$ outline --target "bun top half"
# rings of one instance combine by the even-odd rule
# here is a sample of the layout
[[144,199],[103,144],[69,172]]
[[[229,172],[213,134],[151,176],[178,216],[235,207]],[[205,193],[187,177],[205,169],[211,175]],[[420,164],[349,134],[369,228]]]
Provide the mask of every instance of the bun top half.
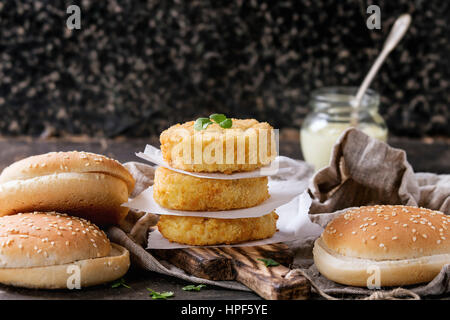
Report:
[[53,212],[49,213],[34,212],[0,217],[0,268],[22,268],[39,267],[72,263],[80,260],[91,259],[109,256],[111,249],[111,245],[104,232],[95,225],[86,220],[79,218]]
[[134,188],[135,180],[126,168],[122,164],[115,160],[101,155],[85,152],[72,151],[70,152],[53,152],[29,157],[16,162],[4,169],[0,176],[0,183],[3,183],[14,180],[24,180],[47,175],[72,172],[79,173],[101,173],[113,176],[122,180],[126,183],[130,194]]
[[427,256],[450,253],[450,218],[440,212],[422,208],[403,206],[367,206],[348,210],[329,223],[325,229],[321,237],[327,247],[337,253],[349,257],[376,260],[390,260],[409,259]]

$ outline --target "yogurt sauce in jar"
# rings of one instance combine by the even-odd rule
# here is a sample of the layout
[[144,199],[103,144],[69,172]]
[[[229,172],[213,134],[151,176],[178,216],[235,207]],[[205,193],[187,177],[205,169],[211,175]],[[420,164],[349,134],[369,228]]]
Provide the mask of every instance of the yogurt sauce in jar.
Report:
[[348,87],[328,87],[313,92],[310,100],[310,104],[313,110],[306,118],[302,126],[300,133],[300,139],[302,152],[305,160],[314,166],[316,171],[328,165],[329,163],[333,146],[341,134],[347,129],[354,126],[351,122],[352,116],[357,118],[356,127],[370,136],[382,141],[387,142],[388,131],[384,120],[378,112],[379,102],[379,96],[375,91],[368,89],[366,92],[356,113],[352,114],[352,108],[350,104],[356,93],[358,88]]

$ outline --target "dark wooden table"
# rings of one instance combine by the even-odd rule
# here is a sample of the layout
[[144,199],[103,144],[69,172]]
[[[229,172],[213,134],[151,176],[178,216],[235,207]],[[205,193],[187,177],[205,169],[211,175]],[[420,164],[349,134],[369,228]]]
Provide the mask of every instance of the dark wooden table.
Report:
[[[54,291],[22,289],[4,286],[0,286],[0,299],[149,299],[146,288],[150,288],[156,291],[172,291],[176,294],[173,299],[221,299],[244,300],[260,299],[257,295],[250,292],[228,290],[215,287],[208,287],[199,292],[185,292],[181,288],[189,283],[178,279],[136,269],[131,269],[125,277],[126,281],[132,288],[113,288],[109,285],[98,286],[77,291],[58,290]],[[83,150],[107,155],[123,162],[140,160],[133,153],[144,150],[145,144],[159,145],[157,137],[150,138],[128,139],[121,138],[112,140],[100,139],[92,139],[84,137],[76,137],[52,139],[43,139],[19,137],[20,138],[0,138],[0,170],[16,160],[32,155],[55,151]],[[409,160],[416,172],[450,173],[450,139],[445,138],[416,140],[405,138],[392,137],[389,141],[390,145],[405,150]],[[298,131],[289,129],[281,131],[280,138],[280,154],[299,159],[302,159],[299,143]]]

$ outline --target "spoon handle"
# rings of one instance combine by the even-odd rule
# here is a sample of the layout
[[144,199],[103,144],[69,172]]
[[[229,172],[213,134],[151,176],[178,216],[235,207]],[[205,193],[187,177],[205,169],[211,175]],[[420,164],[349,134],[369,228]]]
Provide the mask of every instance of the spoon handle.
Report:
[[379,69],[388,55],[396,46],[405,34],[411,22],[411,16],[408,14],[403,14],[396,20],[384,44],[383,49],[368,73],[359,89],[355,98],[352,103],[354,108],[358,108],[361,102],[363,96]]

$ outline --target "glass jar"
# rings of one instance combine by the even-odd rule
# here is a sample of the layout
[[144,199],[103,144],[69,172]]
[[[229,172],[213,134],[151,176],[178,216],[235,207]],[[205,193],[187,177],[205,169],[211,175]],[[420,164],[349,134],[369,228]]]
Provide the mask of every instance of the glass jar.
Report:
[[358,109],[353,111],[350,103],[357,93],[358,88],[354,87],[326,87],[313,92],[310,101],[312,112],[307,115],[301,129],[300,134],[301,147],[305,161],[315,166],[316,171],[328,165],[330,160],[332,148],[335,143],[344,130],[350,127],[356,127],[370,136],[386,142],[388,131],[385,123],[378,111],[379,103],[379,96],[375,91],[368,89],[365,94]]

